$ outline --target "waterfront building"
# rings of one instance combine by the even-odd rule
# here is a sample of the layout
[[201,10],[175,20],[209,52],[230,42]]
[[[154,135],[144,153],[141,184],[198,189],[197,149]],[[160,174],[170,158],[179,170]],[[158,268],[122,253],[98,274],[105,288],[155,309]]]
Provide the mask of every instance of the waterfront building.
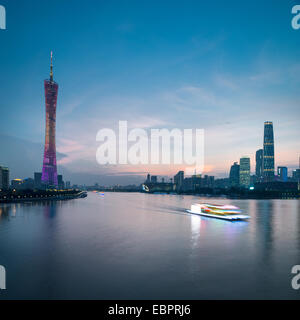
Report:
[[295,169],[297,170],[293,170],[292,175],[292,179],[295,181],[299,181],[300,179],[300,169]]
[[267,120],[264,124],[264,138],[263,159],[263,175],[264,181],[273,181],[274,179],[274,138],[273,127],[273,123]]
[[235,163],[231,166],[229,178],[231,188],[232,187],[238,187],[240,183],[240,166],[237,162],[233,162]]
[[1,190],[5,190],[9,189],[9,169],[8,167],[0,166],[0,188]]
[[151,176],[151,181],[150,179],[151,183],[157,183],[157,176]]
[[62,175],[58,175],[57,177],[58,183],[58,188],[60,189],[64,189],[64,185],[63,176]]
[[202,178],[201,177],[201,182],[200,187],[203,188],[214,188],[214,176],[210,176],[206,175]]
[[286,167],[278,166],[277,170],[277,174],[279,178],[280,181],[287,182],[288,178],[288,168]]
[[231,185],[230,180],[229,178],[218,178],[220,179],[215,179],[214,182],[214,188],[226,189],[230,188]]
[[298,186],[297,182],[290,182],[276,181],[273,181],[269,182],[265,182],[256,184],[255,187],[256,190],[264,191],[268,191],[268,192],[272,191],[285,192],[285,193],[292,192],[297,192],[298,190]]
[[66,186],[65,184],[66,189],[70,189],[71,187],[71,182],[70,181],[66,181]]
[[44,81],[45,94],[46,114],[46,120],[45,141],[44,154],[42,174],[42,184],[49,186],[58,186],[57,176],[56,153],[56,144],[55,140],[56,130],[56,112],[58,89],[58,85],[53,79],[53,74],[52,51],[51,53],[50,78]]
[[262,180],[261,179],[263,176],[263,149],[260,149],[256,151],[256,176],[258,180]]
[[22,185],[23,181],[22,179],[13,179],[11,182],[11,187],[12,189],[16,189],[17,190],[22,189]]
[[40,172],[35,172],[34,175],[34,186],[36,189],[40,189],[42,186],[41,181],[42,177],[42,173]]
[[150,174],[147,174],[147,177],[145,182],[148,183],[150,183]]
[[249,188],[250,184],[250,158],[248,157],[242,157],[240,160],[240,176],[239,174],[240,179],[239,180],[240,186],[247,188]]
[[181,191],[183,190],[184,176],[184,171],[180,171],[174,176],[174,180],[175,190],[177,191]]
[[33,190],[35,186],[35,182],[34,179],[30,178],[27,178],[23,180],[21,185],[21,189],[32,190]]

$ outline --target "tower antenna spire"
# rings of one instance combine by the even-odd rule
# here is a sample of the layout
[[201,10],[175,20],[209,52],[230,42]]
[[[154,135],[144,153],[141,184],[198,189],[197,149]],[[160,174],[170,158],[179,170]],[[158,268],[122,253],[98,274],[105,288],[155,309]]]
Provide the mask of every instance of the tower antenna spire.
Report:
[[51,50],[51,57],[50,72],[50,82],[53,82],[53,62],[52,61],[53,53]]

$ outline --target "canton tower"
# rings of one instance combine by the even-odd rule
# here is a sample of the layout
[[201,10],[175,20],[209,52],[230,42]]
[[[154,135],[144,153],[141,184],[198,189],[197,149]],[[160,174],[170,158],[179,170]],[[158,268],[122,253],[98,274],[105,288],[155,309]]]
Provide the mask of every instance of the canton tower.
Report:
[[45,141],[44,153],[42,175],[42,183],[49,186],[57,186],[57,176],[56,153],[56,144],[55,140],[56,124],[56,110],[58,90],[58,85],[53,79],[53,72],[52,55],[52,51],[51,54],[50,77],[51,78],[44,81],[45,94],[46,116]]

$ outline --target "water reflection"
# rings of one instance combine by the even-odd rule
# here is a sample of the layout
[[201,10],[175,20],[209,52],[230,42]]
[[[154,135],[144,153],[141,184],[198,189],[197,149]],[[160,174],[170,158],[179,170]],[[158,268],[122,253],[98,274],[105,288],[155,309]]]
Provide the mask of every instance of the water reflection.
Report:
[[56,217],[58,209],[58,204],[55,202],[46,202],[44,206],[44,216],[47,218],[52,219]]
[[201,226],[201,217],[195,215],[191,215],[191,232],[192,246],[195,247],[197,246],[200,236]]
[[59,208],[60,208],[64,205],[64,201],[48,201],[44,202],[28,202],[20,203],[4,204],[0,205],[0,221],[5,219],[9,219],[12,217],[16,217],[18,213],[21,216],[25,213],[29,214],[36,210],[33,209],[38,209],[42,208],[44,213],[44,217],[48,219],[54,219],[56,216],[58,212]]
[[0,222],[3,219],[8,219],[10,215],[11,207],[10,205],[4,205],[0,206]]
[[273,217],[274,204],[272,200],[255,200],[255,212],[253,212],[254,217],[255,221],[255,229],[256,237],[255,241],[258,247],[257,254],[260,261],[265,264],[271,265],[271,262],[273,246],[274,234],[273,236],[274,228],[274,215]]

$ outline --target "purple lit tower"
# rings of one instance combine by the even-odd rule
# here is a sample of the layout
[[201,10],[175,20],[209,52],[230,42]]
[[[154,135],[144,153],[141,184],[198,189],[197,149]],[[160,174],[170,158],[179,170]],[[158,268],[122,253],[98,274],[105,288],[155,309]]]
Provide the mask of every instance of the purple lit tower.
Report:
[[58,90],[58,85],[53,79],[53,72],[52,55],[52,51],[51,53],[50,79],[44,81],[45,93],[46,115],[45,145],[44,152],[43,166],[42,173],[42,183],[46,185],[57,186],[57,176],[56,153],[56,144],[55,140],[56,124],[56,110]]

